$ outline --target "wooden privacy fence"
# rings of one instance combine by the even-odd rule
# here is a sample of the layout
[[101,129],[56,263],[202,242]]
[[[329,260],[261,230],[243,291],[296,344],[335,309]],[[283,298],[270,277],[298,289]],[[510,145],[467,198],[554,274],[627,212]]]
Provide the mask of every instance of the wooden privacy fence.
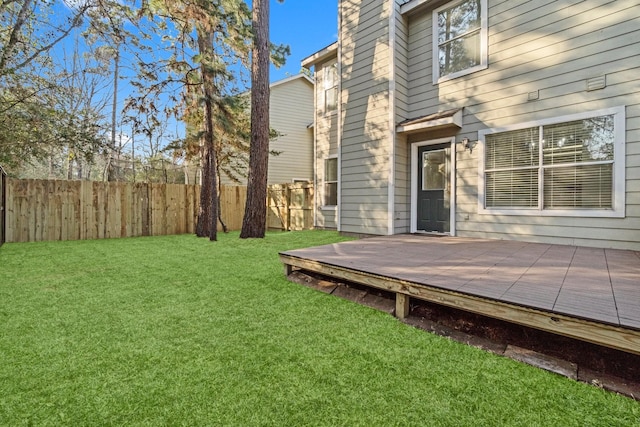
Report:
[[[194,233],[199,205],[200,186],[195,185],[76,181],[20,180],[8,179],[6,183],[6,242],[17,242],[65,240],[77,240]],[[269,187],[267,224],[269,229],[296,230],[313,227],[313,186],[306,184],[286,184]],[[246,186],[221,186],[221,216],[230,231],[241,229],[246,199]]]
[[191,185],[163,184],[46,180],[19,180],[9,179],[7,183],[7,242],[47,241],[58,240],[79,240],[177,234],[193,232],[199,199],[199,187]]

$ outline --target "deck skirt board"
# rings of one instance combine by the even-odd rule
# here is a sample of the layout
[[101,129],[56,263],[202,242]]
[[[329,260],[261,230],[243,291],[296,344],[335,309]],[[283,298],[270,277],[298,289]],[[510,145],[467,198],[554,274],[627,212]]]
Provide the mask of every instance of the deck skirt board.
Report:
[[[301,269],[441,304],[630,352],[640,355],[640,259],[636,252],[529,243],[445,237],[434,238],[410,235],[371,238],[323,246],[282,252],[280,256],[287,269]],[[398,307],[406,307],[406,300],[399,296]]]

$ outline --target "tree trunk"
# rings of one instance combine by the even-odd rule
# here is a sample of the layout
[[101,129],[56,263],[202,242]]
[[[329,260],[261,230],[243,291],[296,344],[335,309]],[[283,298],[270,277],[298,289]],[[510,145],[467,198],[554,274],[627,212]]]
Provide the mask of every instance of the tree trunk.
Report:
[[201,165],[202,174],[199,211],[196,227],[196,235],[199,237],[208,237],[210,233],[211,213],[209,208],[211,204],[211,188],[205,179],[209,174],[207,170],[209,166],[210,150],[203,143],[201,150],[201,154],[202,158]]
[[247,196],[247,200],[240,238],[264,238],[266,229],[266,209],[269,143],[269,57],[270,53],[269,40],[269,0],[253,0],[253,16],[254,42],[252,54],[251,118],[251,136]]
[[120,44],[117,42],[114,60],[114,77],[113,92],[112,109],[111,138],[109,150],[109,158],[107,168],[107,181],[111,182],[117,180],[117,176],[116,165],[114,165],[114,152],[116,149],[116,132],[117,110],[117,97],[119,73],[120,51]]
[[213,104],[215,93],[214,78],[212,68],[210,64],[213,59],[213,33],[198,27],[197,32],[199,50],[202,57],[201,70],[203,85],[204,103],[203,132],[202,141],[204,162],[200,206],[196,234],[200,237],[208,237],[212,241],[217,240],[218,197],[216,169],[216,156],[214,143],[213,118]]

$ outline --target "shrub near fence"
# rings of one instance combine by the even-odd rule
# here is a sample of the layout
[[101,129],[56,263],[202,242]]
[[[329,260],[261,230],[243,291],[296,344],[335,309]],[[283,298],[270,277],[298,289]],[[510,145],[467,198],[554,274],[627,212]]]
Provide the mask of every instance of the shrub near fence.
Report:
[[[76,181],[20,180],[8,179],[6,184],[7,200],[6,212],[7,216],[6,242],[15,242],[95,239],[194,233],[199,205],[200,186],[195,185]],[[313,212],[311,202],[313,198],[313,186],[305,184],[288,184],[269,187],[268,228],[285,230],[311,228],[313,221]],[[241,229],[246,199],[246,186],[221,186],[221,216],[230,231]]]

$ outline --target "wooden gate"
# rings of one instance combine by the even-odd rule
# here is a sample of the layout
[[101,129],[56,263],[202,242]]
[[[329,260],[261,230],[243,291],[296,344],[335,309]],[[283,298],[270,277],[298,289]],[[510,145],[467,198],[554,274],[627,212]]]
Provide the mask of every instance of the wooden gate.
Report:
[[294,231],[312,229],[313,227],[313,211],[314,189],[313,184],[307,183],[291,183],[289,184],[273,184],[268,187],[267,214],[267,229],[272,230]]

